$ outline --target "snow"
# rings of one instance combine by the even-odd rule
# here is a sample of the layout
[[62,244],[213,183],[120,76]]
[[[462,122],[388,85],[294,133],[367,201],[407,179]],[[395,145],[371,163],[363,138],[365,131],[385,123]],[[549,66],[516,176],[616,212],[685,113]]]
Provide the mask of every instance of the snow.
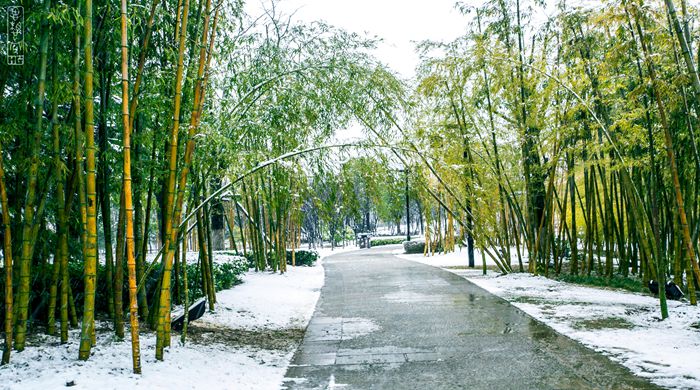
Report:
[[556,331],[582,343],[593,350],[600,352],[625,366],[638,376],[644,377],[665,388],[684,389],[700,389],[700,330],[690,325],[697,326],[700,319],[700,307],[694,307],[683,301],[668,301],[669,318],[661,322],[658,299],[652,296],[612,289],[581,286],[523,273],[503,275],[490,271],[484,277],[479,270],[451,270],[492,293],[505,299],[528,314],[551,327]]
[[[234,251],[214,251],[214,262],[217,263],[235,262],[241,259],[245,260],[245,257],[231,254]],[[199,252],[195,251],[188,251],[186,258],[188,264],[197,264],[199,261]],[[156,257],[157,252],[148,252],[146,255],[146,263],[149,264],[153,262]],[[158,260],[159,262],[161,258],[159,256]]]
[[342,325],[342,336],[344,340],[347,340],[360,337],[371,333],[377,331],[382,328],[371,319],[362,318],[356,317],[351,317],[349,318],[345,317],[341,319]]
[[[118,389],[131,388],[162,389],[274,389],[280,387],[287,367],[300,340],[293,340],[278,349],[266,349],[251,345],[228,345],[218,340],[219,331],[253,332],[297,331],[301,333],[310,320],[324,282],[322,258],[331,254],[356,248],[320,249],[321,259],[312,267],[289,267],[286,274],[249,271],[243,277],[243,284],[217,294],[216,313],[208,313],[192,324],[214,329],[213,333],[206,335],[205,343],[193,341],[191,336],[183,347],[179,341],[179,333],[173,333],[172,345],[166,349],[165,360],[161,362],[155,360],[155,333],[143,330],[140,336],[143,375],[136,375],[131,372],[131,347],[128,329],[126,340],[119,342],[107,328],[112,326],[105,322],[98,322],[97,343],[89,360],[84,362],[77,360],[79,341],[79,330],[71,330],[68,344],[60,346],[56,337],[40,335],[30,341],[24,352],[13,352],[10,364],[0,367],[0,389],[50,389],[63,387],[72,382],[75,389]],[[217,253],[215,261],[234,261],[234,256]],[[188,261],[196,260],[196,253],[188,254]]]
[[121,389],[138,387],[152,389],[192,389],[204,387],[214,389],[232,388],[243,389],[274,388],[273,382],[281,382],[292,353],[288,351],[256,350],[244,348],[233,349],[222,344],[202,345],[189,343],[183,347],[173,336],[173,345],[169,348],[164,362],[156,362],[154,354],[156,336],[152,333],[140,335],[143,372],[141,376],[131,373],[131,354],[129,338],[122,342],[116,342],[111,334],[103,333],[98,334],[98,341],[89,360],[85,362],[76,361],[79,339],[79,330],[71,331],[70,342],[62,347],[55,343],[26,348],[24,352],[14,354],[11,364],[0,369],[3,381],[0,387],[4,389],[53,389],[63,387],[72,382],[75,389]]
[[[231,327],[250,329],[261,327],[278,329],[295,328],[304,328],[310,319],[320,292],[320,288],[323,284],[323,268],[318,264],[313,267],[288,267],[288,272],[284,274],[265,272],[249,272],[243,276],[243,284],[231,289],[219,292],[217,296],[218,307],[214,314],[206,318],[206,320]],[[303,304],[313,301],[313,305]]]

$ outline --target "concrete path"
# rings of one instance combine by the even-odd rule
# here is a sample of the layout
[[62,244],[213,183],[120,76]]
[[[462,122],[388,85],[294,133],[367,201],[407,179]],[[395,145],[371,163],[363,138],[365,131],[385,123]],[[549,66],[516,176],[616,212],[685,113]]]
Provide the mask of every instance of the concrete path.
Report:
[[655,389],[653,385],[633,375],[622,366],[541,324],[510,304],[452,273],[433,267],[397,258],[390,253],[397,245],[339,254],[324,259],[325,285],[301,346],[296,352],[284,380],[287,389],[581,389]]

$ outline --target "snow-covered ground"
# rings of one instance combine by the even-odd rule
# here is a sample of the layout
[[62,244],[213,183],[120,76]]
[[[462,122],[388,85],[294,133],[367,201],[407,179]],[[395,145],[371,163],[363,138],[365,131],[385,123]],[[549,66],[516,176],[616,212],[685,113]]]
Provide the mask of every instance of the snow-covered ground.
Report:
[[[634,373],[666,388],[687,389],[700,389],[700,307],[690,306],[688,302],[669,301],[669,318],[661,322],[658,299],[652,296],[613,289],[589,287],[566,283],[524,273],[516,273],[505,275],[489,270],[484,277],[480,268],[481,260],[479,253],[475,269],[448,269],[507,301],[561,333],[605,355],[629,368]],[[398,255],[402,258],[440,267],[464,266],[466,262],[466,251],[426,257],[420,255]]]
[[[32,339],[24,352],[13,352],[11,363],[0,368],[0,389],[53,389],[73,385],[75,389],[124,389],[128,388],[161,389],[275,389],[280,387],[287,367],[310,319],[324,281],[322,258],[344,249],[319,249],[322,259],[313,267],[289,267],[287,273],[281,275],[267,272],[248,272],[243,277],[243,284],[217,294],[216,313],[207,313],[199,320],[193,322],[187,345],[181,346],[178,333],[173,333],[172,346],[166,349],[164,362],[155,361],[155,333],[143,332],[140,337],[143,375],[131,374],[131,348],[127,330],[127,340],[117,341],[107,329],[97,332],[98,339],[92,355],[87,362],[78,361],[79,330],[72,330],[69,344],[59,345],[57,338],[40,335]],[[107,323],[98,323],[98,327],[108,327]],[[347,246],[344,251],[355,249]]]

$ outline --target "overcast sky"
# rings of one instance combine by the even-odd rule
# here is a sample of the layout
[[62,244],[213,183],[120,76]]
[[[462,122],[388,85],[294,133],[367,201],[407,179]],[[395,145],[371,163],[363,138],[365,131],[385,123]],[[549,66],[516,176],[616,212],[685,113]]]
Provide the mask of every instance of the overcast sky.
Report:
[[[321,20],[346,30],[362,34],[367,33],[371,36],[376,35],[384,40],[375,53],[377,57],[405,78],[412,77],[418,61],[412,41],[419,41],[428,39],[444,41],[451,40],[466,32],[467,19],[454,8],[455,0],[296,0],[280,0],[279,5],[286,15],[296,11],[294,19],[301,21],[314,21]],[[258,14],[261,6],[261,0],[247,0],[246,9],[252,14]]]

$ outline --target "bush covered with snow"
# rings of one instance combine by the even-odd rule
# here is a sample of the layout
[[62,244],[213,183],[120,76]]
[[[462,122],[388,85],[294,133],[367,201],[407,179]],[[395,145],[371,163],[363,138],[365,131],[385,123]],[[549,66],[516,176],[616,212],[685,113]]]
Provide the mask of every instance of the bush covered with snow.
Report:
[[423,241],[405,241],[403,242],[404,252],[407,254],[413,254],[424,253],[425,246],[425,242]]
[[215,252],[216,260],[213,266],[215,285],[215,290],[218,291],[228,289],[236,285],[241,283],[241,275],[249,270],[248,260],[244,256],[230,255],[220,255]]
[[246,264],[247,268],[255,268],[255,256],[253,250],[248,250],[245,254],[232,251],[223,251],[217,252],[228,257],[233,257],[242,259]]

